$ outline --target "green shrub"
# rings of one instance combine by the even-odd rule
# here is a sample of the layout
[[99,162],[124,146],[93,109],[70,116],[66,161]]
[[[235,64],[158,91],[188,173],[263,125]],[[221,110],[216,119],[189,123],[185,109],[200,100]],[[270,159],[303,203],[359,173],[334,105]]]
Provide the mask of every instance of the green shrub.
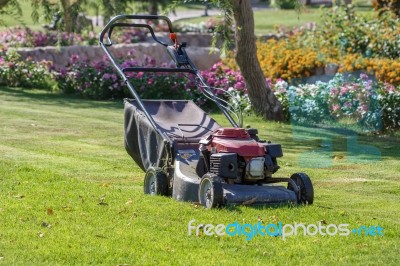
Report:
[[381,87],[379,92],[381,96],[380,101],[382,109],[382,117],[383,123],[386,129],[396,129],[400,128],[400,86],[396,88],[395,86],[386,83]]
[[0,84],[9,86],[14,87],[18,86],[28,88],[51,89],[54,85],[52,72],[50,72],[51,62],[45,61],[35,62],[28,58],[24,61],[20,61],[20,56],[17,52],[13,51],[6,51],[2,57],[0,53]]
[[295,9],[298,4],[298,0],[276,0],[275,2],[278,6],[279,8],[287,10],[290,9]]

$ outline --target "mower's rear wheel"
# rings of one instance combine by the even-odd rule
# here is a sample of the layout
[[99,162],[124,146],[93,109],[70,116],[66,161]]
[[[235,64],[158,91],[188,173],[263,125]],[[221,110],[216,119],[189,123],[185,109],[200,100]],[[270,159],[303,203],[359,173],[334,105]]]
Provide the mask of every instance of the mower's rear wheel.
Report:
[[167,177],[161,168],[155,167],[150,167],[146,172],[146,174],[144,180],[144,194],[168,196],[168,182]]
[[202,179],[200,183],[198,195],[200,203],[205,207],[209,209],[218,207],[224,205],[223,196],[223,190],[221,182],[218,177],[218,176],[210,174],[205,174]]
[[[299,203],[306,204],[310,204],[310,206],[313,202],[314,196],[314,191],[313,186],[311,180],[307,174],[303,173],[294,173],[290,178],[295,182],[299,189],[298,200]],[[288,187],[289,190],[295,191],[295,190],[289,182]]]

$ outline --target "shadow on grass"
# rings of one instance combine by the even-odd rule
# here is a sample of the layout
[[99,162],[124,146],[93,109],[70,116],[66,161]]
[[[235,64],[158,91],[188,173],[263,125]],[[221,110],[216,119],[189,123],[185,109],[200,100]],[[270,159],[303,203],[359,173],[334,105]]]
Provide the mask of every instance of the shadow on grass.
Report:
[[250,205],[244,204],[228,204],[223,207],[226,210],[230,212],[235,212],[240,213],[242,212],[242,208],[249,208],[257,210],[271,210],[289,208],[303,208],[308,206],[309,205],[302,204],[298,204],[283,202],[279,203],[267,203],[261,204],[263,203],[253,204],[248,204]]
[[0,86],[0,93],[6,93],[9,95],[17,97],[21,101],[49,105],[61,106],[75,108],[96,108],[100,107],[104,108],[123,109],[123,104],[122,100],[116,100],[102,101],[86,99],[81,96],[64,94],[60,92],[53,92],[45,90],[31,89],[8,87]]

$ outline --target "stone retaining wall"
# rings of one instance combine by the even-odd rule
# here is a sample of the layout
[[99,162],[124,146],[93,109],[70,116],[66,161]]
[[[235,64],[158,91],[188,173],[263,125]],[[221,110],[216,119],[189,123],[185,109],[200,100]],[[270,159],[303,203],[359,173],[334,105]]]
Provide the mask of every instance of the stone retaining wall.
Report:
[[[77,55],[82,59],[93,61],[101,59],[106,55],[100,46],[69,46],[67,47],[49,47],[27,48],[20,48],[15,50],[21,55],[22,60],[30,57],[35,61],[47,60],[52,61],[55,68],[61,68],[66,66],[73,55]],[[159,63],[170,62],[171,60],[164,47],[158,44],[150,43],[140,43],[138,44],[126,44],[116,45],[110,48],[116,58],[135,58],[140,63],[144,62],[145,58],[148,57],[155,59]],[[209,69],[214,64],[220,60],[220,55],[218,49],[212,54],[210,47],[189,47],[185,49],[196,66],[201,70]]]
[[[105,53],[100,46],[68,46],[66,47],[48,47],[26,48],[19,48],[15,50],[21,55],[21,59],[23,60],[29,57],[36,61],[47,60],[52,61],[54,66],[58,69],[66,66],[72,55],[77,55],[81,58],[91,61],[98,60],[104,57]],[[211,49],[212,35],[205,33],[178,33],[178,38],[179,42],[186,42],[187,46],[186,50],[194,63],[200,70],[204,70],[208,69],[214,64],[220,60],[219,50],[217,48],[215,53],[210,53]],[[111,49],[115,54],[117,58],[123,58],[130,54],[141,64],[147,56],[153,59],[160,63],[165,62],[170,62],[171,60],[167,54],[164,47],[155,43],[150,35],[145,42],[134,44],[124,44],[114,45]],[[271,34],[260,38],[261,42],[272,38],[277,39],[281,37]],[[169,42],[167,34],[157,34],[157,37],[164,42]]]

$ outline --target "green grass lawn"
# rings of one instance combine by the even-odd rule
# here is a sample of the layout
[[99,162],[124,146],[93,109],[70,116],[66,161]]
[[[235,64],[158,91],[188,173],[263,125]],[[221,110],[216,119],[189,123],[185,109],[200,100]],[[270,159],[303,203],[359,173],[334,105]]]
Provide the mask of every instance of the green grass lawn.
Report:
[[[306,23],[311,22],[315,22],[317,23],[321,21],[322,10],[314,8],[312,9],[305,9],[301,14],[294,10],[277,10],[273,9],[254,11],[255,31],[257,35],[265,34],[275,32],[276,26],[284,26],[289,27],[300,26]],[[176,22],[183,23],[192,23],[196,24],[210,19],[210,17],[197,17],[199,18],[183,19]]]
[[[400,138],[358,136],[358,144],[375,146],[382,154],[380,161],[361,161],[362,155],[350,157],[346,150],[346,138],[331,132],[333,152],[329,155],[332,166],[325,168],[308,168],[300,160],[304,154],[316,154],[308,159],[314,162],[321,158],[317,151],[322,143],[315,137],[315,130],[293,129],[289,124],[268,122],[252,116],[245,119],[246,123],[259,129],[261,137],[283,144],[284,156],[280,161],[282,168],[278,173],[282,177],[298,171],[307,172],[313,180],[315,191],[315,200],[312,206],[250,207],[232,205],[222,209],[206,210],[192,203],[178,202],[170,198],[143,196],[143,174],[123,149],[123,102],[103,102],[86,100],[43,91],[1,87],[0,95],[0,265],[86,265],[90,264],[119,265],[146,265],[150,264],[173,265],[263,265],[267,264],[314,265],[350,264],[367,265],[398,265],[400,261],[398,253],[400,242],[400,163]],[[384,228],[384,236],[294,236],[286,238],[257,236],[248,242],[243,236],[229,237],[187,236],[188,221],[195,219],[197,223],[257,223],[260,217],[265,224],[271,222],[316,224],[320,221],[336,224],[347,223],[352,227],[378,225]]]
[[[310,22],[320,23],[322,14],[324,13],[326,8],[304,8],[299,12],[294,10],[267,9],[254,11],[255,33],[258,35],[266,34],[276,32],[276,28],[282,26],[290,28],[298,27]],[[200,17],[196,18],[178,20],[177,22],[184,23],[199,23],[207,20],[211,17]],[[371,8],[358,8],[356,13],[363,14],[367,14],[371,13]]]

